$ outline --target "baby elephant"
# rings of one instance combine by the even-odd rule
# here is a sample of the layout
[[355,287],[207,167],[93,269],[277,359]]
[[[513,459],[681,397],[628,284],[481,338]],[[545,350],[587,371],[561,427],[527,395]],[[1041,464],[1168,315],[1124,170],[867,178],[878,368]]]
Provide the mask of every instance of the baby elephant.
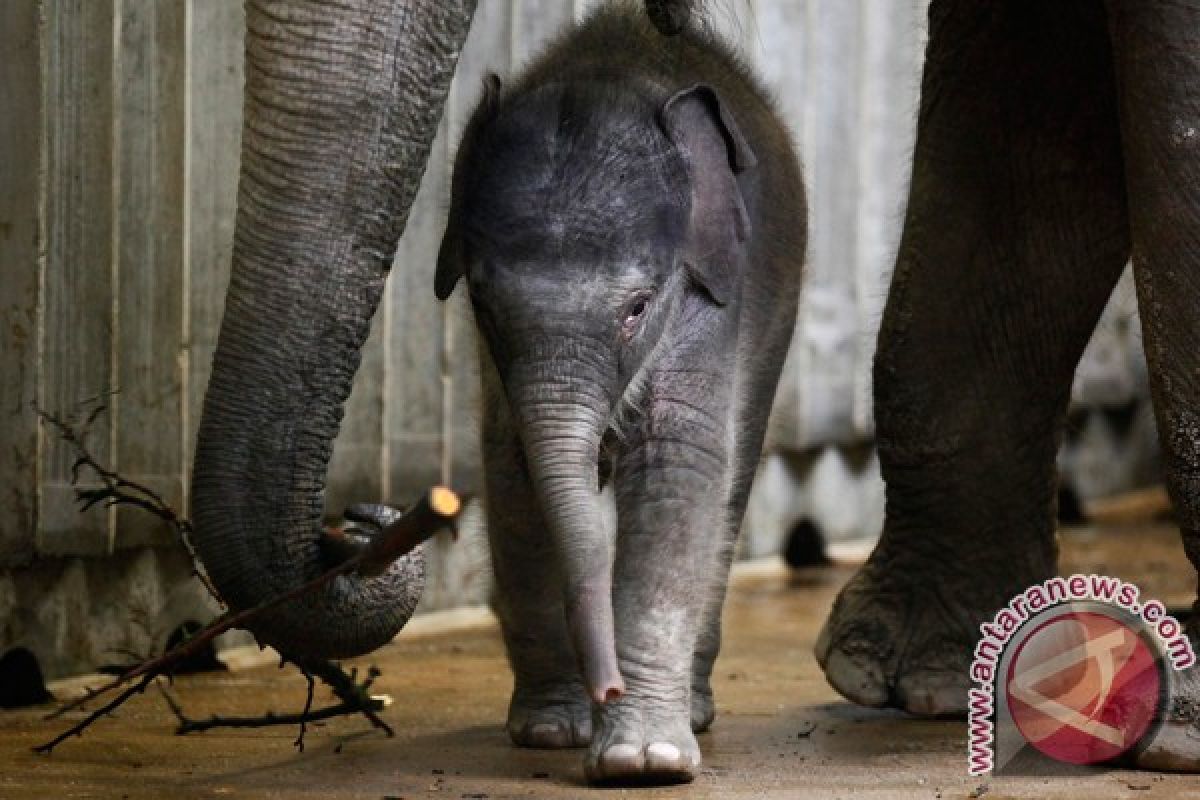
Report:
[[[788,134],[762,88],[725,44],[698,30],[664,38],[631,3],[605,6],[549,49],[520,79],[504,89],[492,78],[458,151],[449,224],[437,263],[436,294],[444,300],[464,277],[481,337],[480,358],[485,391],[483,442],[488,531],[496,578],[496,604],[515,681],[506,727],[515,744],[534,747],[589,747],[584,769],[592,781],[687,781],[696,775],[701,760],[694,733],[706,729],[715,717],[710,678],[720,639],[720,616],[729,564],[793,326],[805,248],[805,209],[801,174]],[[611,483],[616,507],[615,540],[606,522],[604,486]]]

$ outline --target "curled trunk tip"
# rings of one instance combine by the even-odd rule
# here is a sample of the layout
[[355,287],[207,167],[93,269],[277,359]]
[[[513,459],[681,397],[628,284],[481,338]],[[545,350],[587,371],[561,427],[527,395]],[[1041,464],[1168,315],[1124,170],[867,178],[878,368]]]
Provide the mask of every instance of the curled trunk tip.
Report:
[[576,599],[568,608],[568,626],[572,634],[586,690],[596,704],[605,704],[619,699],[625,693],[625,684],[617,663],[611,597],[611,580],[605,580],[599,585],[586,587],[574,592],[568,587]]

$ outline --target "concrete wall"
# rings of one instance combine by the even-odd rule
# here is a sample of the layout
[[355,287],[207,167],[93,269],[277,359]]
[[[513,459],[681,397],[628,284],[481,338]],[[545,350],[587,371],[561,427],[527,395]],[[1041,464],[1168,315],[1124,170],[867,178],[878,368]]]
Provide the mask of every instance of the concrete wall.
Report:
[[[243,14],[240,0],[7,0],[0,7],[0,238],[0,373],[0,569],[0,652],[19,643],[33,648],[53,674],[106,662],[122,645],[122,609],[158,604],[149,640],[206,611],[193,587],[179,590],[190,601],[159,602],[187,584],[187,568],[161,524],[133,510],[77,512],[70,483],[71,451],[37,424],[32,405],[66,413],[86,398],[117,388],[89,441],[98,456],[186,511],[191,450],[228,279],[240,138]],[[882,515],[882,488],[871,443],[870,360],[903,210],[922,50],[925,0],[717,0],[713,22],[737,41],[775,89],[805,161],[812,213],[808,284],[770,435],[773,449],[752,502],[745,547],[748,556],[774,552],[793,521],[809,516],[837,541],[870,541]],[[585,12],[591,0],[482,0],[428,167],[366,350],[331,466],[327,508],[334,514],[351,501],[378,500],[402,504],[434,481],[470,489],[478,483],[478,390],[472,327],[462,295],[441,306],[432,296],[433,263],[442,232],[453,149],[488,71],[510,76],[556,31]],[[1130,313],[1133,292],[1123,289],[1080,374],[1078,430],[1063,458],[1085,492],[1109,491],[1153,475],[1152,427],[1146,426],[1144,374]],[[488,556],[477,524],[468,524],[460,542],[434,542],[426,609],[485,600]]]

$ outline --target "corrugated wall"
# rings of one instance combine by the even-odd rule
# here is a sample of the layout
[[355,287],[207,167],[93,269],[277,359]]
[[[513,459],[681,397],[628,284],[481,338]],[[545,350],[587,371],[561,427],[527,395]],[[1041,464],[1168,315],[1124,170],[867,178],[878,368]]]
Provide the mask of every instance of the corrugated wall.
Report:
[[[100,661],[114,634],[89,625],[76,637],[77,617],[97,614],[88,594],[125,604],[120,586],[159,598],[178,590],[187,569],[144,548],[169,541],[160,525],[135,511],[75,511],[70,484],[71,452],[38,425],[31,406],[66,412],[81,400],[118,388],[90,438],[95,454],[185,509],[192,444],[220,318],[230,259],[240,136],[243,16],[240,0],[11,0],[0,4],[0,36],[6,67],[0,73],[0,307],[3,343],[0,353],[0,443],[8,457],[0,461],[0,652],[12,643],[36,640],[51,619],[60,664]],[[861,537],[877,528],[883,502],[871,440],[869,364],[904,205],[923,40],[924,0],[715,0],[714,23],[737,39],[774,88],[805,161],[812,213],[808,283],[770,437],[780,453],[767,466],[751,511],[747,553],[769,553],[795,518],[813,516],[836,538]],[[401,503],[435,480],[470,488],[477,481],[477,381],[471,323],[461,295],[440,306],[431,291],[455,145],[487,72],[511,75],[555,32],[587,10],[585,0],[482,0],[359,375],[332,462],[327,506],[334,514],[349,502],[377,499]],[[1076,399],[1109,410],[1080,416],[1066,462],[1094,489],[1140,480],[1152,461],[1145,426],[1143,373],[1128,289],[1098,335]],[[457,543],[434,542],[426,609],[482,600],[486,591],[487,556],[477,529]],[[1136,455],[1122,474],[1104,466],[1116,452]],[[113,578],[117,564],[139,564],[139,581]],[[194,597],[162,620],[160,628],[193,611]]]
[[210,615],[213,607],[190,578],[191,567],[158,521],[130,509],[77,511],[71,479],[74,451],[37,423],[34,406],[69,416],[91,398],[120,390],[104,400],[109,409],[91,427],[87,445],[100,461],[153,488],[177,508],[184,508],[194,424],[221,309],[230,260],[239,137],[243,14],[239,3],[169,0],[11,0],[0,5],[0,203],[0,337],[0,447],[0,652],[18,644],[33,650],[50,675],[128,659],[120,651],[148,651],[159,646],[180,623]]

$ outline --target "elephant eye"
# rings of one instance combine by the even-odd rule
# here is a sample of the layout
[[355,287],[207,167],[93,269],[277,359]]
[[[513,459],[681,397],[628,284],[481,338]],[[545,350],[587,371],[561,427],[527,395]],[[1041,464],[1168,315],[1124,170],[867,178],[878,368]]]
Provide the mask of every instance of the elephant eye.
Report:
[[628,337],[634,334],[642,318],[648,309],[654,293],[650,291],[643,291],[636,294],[625,307],[622,329],[623,334]]

